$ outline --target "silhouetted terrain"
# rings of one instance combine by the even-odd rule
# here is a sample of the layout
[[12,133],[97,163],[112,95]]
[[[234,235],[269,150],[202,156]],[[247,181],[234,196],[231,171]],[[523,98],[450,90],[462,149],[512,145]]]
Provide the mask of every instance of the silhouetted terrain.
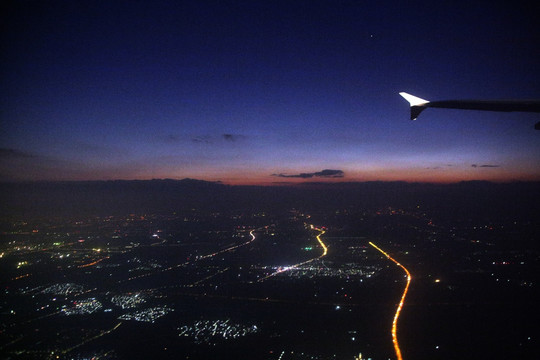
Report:
[[0,352],[14,359],[44,359],[54,352],[61,359],[82,358],[125,359],[170,358],[208,359],[219,353],[221,359],[237,359],[248,353],[252,359],[271,360],[282,359],[351,359],[360,352],[374,360],[394,357],[390,329],[397,299],[403,291],[404,273],[370,245],[374,241],[409,269],[413,280],[403,308],[398,335],[406,359],[454,359],[456,353],[464,359],[493,358],[537,359],[535,311],[538,303],[538,276],[540,269],[539,216],[540,183],[514,183],[466,182],[447,185],[395,182],[337,183],[308,183],[284,186],[233,186],[190,179],[178,180],[8,183],[0,184],[0,281],[3,286],[0,322],[3,326]]
[[286,186],[233,186],[191,179],[177,180],[162,180],[132,181],[52,182],[18,183],[0,183],[1,203],[0,208],[1,215],[30,215],[105,214],[164,212],[195,208],[208,210],[233,209],[248,211],[255,209],[277,209],[292,208],[312,210],[331,208],[415,207],[419,205],[430,210],[433,215],[445,220],[466,215],[489,218],[503,216],[509,213],[535,217],[540,213],[540,182],[493,183],[478,181],[449,184],[433,184],[393,182],[335,183],[308,183]]

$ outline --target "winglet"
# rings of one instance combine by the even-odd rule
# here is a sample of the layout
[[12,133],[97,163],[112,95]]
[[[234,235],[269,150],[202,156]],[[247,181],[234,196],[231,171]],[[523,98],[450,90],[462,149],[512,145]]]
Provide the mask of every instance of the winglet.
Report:
[[415,120],[419,115],[427,106],[428,103],[429,105],[429,101],[412,95],[405,92],[400,92],[399,94],[405,99],[409,102],[411,110],[411,120]]
[[430,102],[427,100],[425,100],[407,93],[405,92],[400,92],[399,94],[409,102],[411,106],[416,106],[425,104]]

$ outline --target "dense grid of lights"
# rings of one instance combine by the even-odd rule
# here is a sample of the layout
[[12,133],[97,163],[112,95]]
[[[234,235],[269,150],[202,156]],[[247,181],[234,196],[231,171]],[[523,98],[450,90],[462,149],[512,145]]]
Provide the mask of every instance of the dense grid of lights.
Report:
[[52,285],[46,288],[41,291],[42,294],[67,295],[70,295],[82,293],[84,291],[84,287],[81,285],[76,284],[72,283],[60,283]]
[[350,263],[338,268],[329,267],[322,263],[314,262],[306,266],[299,266],[288,269],[288,271],[283,273],[283,275],[294,278],[314,278],[318,277],[337,278],[343,279],[356,278],[364,279],[365,278],[370,278],[377,274],[381,269],[380,267],[372,266],[362,266],[358,264]]
[[161,307],[154,307],[138,311],[132,313],[128,313],[120,316],[118,319],[123,320],[133,320],[143,322],[149,322],[153,323],[159,318],[163,317],[168,313],[174,310],[166,306]]
[[72,307],[66,307],[61,310],[65,315],[78,315],[91,314],[98,311],[103,307],[101,303],[95,298],[89,298],[87,299],[74,301]]
[[146,296],[138,292],[124,295],[116,295],[111,298],[111,302],[117,306],[121,307],[123,309],[128,309],[137,307],[142,304],[146,303]]
[[189,337],[193,338],[196,344],[207,344],[216,345],[217,340],[229,340],[234,339],[258,332],[258,329],[256,325],[245,325],[233,323],[228,319],[226,320],[202,320],[194,322],[194,324],[190,326],[186,325],[179,328],[179,336]]

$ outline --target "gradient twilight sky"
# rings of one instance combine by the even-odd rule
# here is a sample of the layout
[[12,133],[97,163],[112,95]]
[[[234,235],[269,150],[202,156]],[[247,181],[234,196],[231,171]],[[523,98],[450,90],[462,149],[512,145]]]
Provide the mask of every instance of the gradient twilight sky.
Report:
[[540,29],[535,5],[528,1],[221,1],[9,1],[2,4],[0,148],[0,181],[37,180],[104,180],[113,179],[192,178],[236,184],[270,184],[276,182],[395,180],[431,182],[451,182],[465,180],[540,180],[540,132],[533,128],[540,114],[427,109],[416,121],[410,122],[408,103],[397,94],[402,90],[429,100],[456,99],[540,99]]

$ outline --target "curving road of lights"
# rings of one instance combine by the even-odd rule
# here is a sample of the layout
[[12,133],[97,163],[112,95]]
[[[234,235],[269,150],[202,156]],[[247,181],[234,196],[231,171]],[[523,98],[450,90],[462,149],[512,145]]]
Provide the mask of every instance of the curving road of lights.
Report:
[[380,248],[370,241],[369,244],[372,246],[404,270],[407,276],[407,282],[399,304],[395,313],[392,325],[392,339],[397,358],[398,360],[402,360],[401,350],[400,350],[397,338],[397,324],[400,313],[403,306],[408,289],[412,278],[408,270],[401,264]]

